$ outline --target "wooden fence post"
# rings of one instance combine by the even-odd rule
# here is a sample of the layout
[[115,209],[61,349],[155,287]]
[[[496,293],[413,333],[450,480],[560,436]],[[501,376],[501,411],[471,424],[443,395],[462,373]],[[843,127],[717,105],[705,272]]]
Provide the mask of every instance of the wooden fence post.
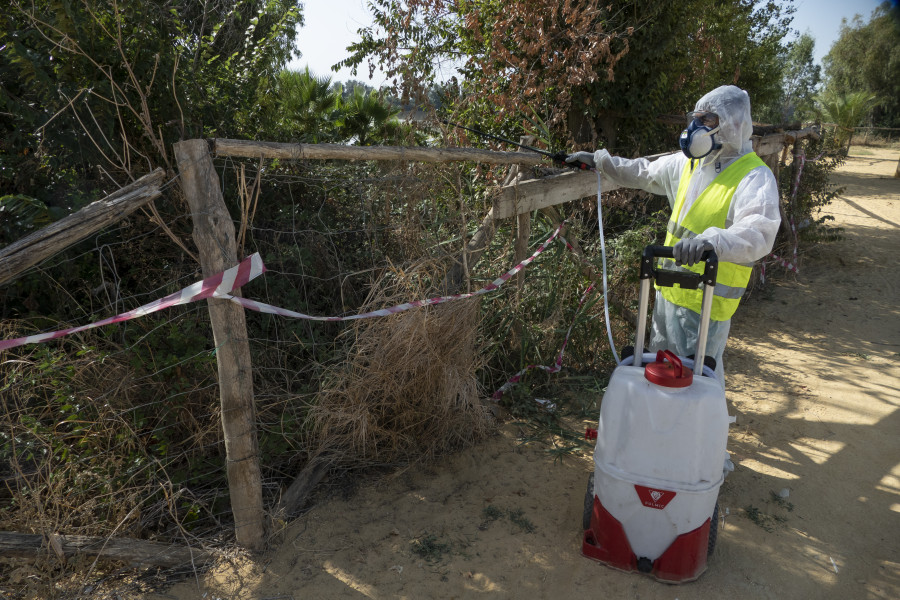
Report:
[[[207,299],[216,350],[222,421],[226,454],[228,482],[237,542],[244,547],[260,551],[264,545],[264,517],[250,354],[243,308],[229,300]],[[238,264],[234,225],[226,207],[206,140],[196,139],[175,143],[174,150],[181,178],[181,185],[192,212],[193,224],[193,239],[198,247],[204,279]],[[240,295],[238,289],[233,294]]]
[[[528,244],[531,232],[531,212],[525,212],[517,215],[516,230],[515,253],[515,259],[516,263],[523,261],[528,255]],[[520,137],[520,144],[530,146],[534,143],[536,137],[528,135]],[[524,272],[517,273],[517,285],[520,295],[524,284]],[[520,167],[517,165],[513,169],[517,169],[512,180],[518,179]],[[519,151],[524,153],[524,148],[520,148]],[[510,181],[509,183],[514,183],[514,181]]]

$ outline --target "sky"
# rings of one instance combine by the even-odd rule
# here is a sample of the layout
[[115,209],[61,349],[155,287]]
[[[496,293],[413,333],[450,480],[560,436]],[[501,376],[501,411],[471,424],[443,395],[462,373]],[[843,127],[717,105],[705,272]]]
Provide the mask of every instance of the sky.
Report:
[[[371,16],[367,7],[367,0],[305,0],[304,5],[305,25],[298,30],[297,43],[303,57],[291,62],[287,67],[298,70],[307,66],[317,76],[330,75],[334,81],[360,80],[376,88],[385,83],[385,77],[377,70],[373,79],[369,81],[368,68],[364,63],[355,77],[345,68],[336,73],[331,71],[331,66],[347,57],[346,47],[359,40],[357,30],[371,23]],[[819,64],[838,37],[842,18],[852,19],[855,14],[861,14],[865,23],[882,0],[795,0],[796,11],[792,27],[801,33],[811,32],[816,42],[814,57]]]

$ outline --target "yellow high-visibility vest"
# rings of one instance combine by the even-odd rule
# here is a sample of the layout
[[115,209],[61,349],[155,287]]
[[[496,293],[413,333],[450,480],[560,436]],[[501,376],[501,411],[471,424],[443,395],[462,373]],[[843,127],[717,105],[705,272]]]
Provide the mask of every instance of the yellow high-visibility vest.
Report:
[[[686,163],[680,180],[673,212],[667,227],[666,246],[674,246],[679,240],[693,238],[710,227],[724,228],[733,196],[740,182],[752,169],[765,164],[755,153],[751,152],[739,158],[716,177],[694,202],[684,217],[680,218],[691,178],[694,173],[690,160]],[[711,319],[717,321],[729,320],[736,310],[748,284],[753,264],[739,264],[720,261],[719,263],[712,308]],[[675,304],[701,313],[702,289],[684,289],[676,285],[672,287],[656,287],[667,300]],[[662,267],[677,270],[688,270],[702,274],[705,266],[701,263],[690,266],[676,266],[672,259],[662,259]]]

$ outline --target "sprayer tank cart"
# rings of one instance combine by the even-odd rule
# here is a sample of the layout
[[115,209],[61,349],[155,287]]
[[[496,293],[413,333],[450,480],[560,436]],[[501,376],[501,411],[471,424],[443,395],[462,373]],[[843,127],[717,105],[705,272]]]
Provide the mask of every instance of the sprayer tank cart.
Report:
[[[616,366],[602,400],[594,457],[594,473],[590,476],[585,501],[582,554],[620,570],[642,572],[669,583],[690,582],[704,572],[717,537],[717,496],[724,477],[729,419],[723,389],[708,363],[711,359],[695,361],[667,350],[650,355],[637,351]],[[701,316],[695,356],[704,358],[718,262],[714,252],[703,253],[703,274],[657,268],[657,258],[673,258],[672,247],[647,246],[641,258],[639,313],[635,349],[642,349],[651,285],[703,288]]]

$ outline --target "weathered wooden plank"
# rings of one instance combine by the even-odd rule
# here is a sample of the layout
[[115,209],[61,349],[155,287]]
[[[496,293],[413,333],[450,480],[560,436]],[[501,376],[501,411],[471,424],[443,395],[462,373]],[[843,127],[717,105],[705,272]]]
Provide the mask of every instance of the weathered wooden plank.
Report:
[[787,131],[785,133],[785,141],[787,144],[791,144],[802,139],[807,138],[819,139],[821,136],[818,127],[813,126],[804,129]]
[[[597,187],[597,181],[595,172],[573,171],[545,178],[523,181],[502,187],[493,204],[493,214],[495,219],[509,218],[516,215],[595,195]],[[781,152],[786,140],[794,141],[806,137],[815,137],[819,135],[814,127],[803,130],[772,134],[753,139],[754,151],[764,158],[772,154]],[[603,193],[619,189],[619,186],[607,181],[603,185]],[[650,160],[654,160],[670,153],[665,153],[646,157]]]
[[[592,171],[570,171],[544,178],[522,181],[502,187],[493,202],[493,214],[495,219],[507,218],[524,213],[595,195],[597,191],[597,174]],[[602,193],[618,190],[619,186],[607,180],[603,182]],[[652,161],[672,153],[668,152],[644,157]]]
[[160,195],[159,189],[164,177],[164,170],[160,168],[108,196],[92,203],[77,212],[67,216],[5,247],[0,250],[0,285],[10,281],[32,266],[53,256],[98,231],[119,221]]
[[221,156],[228,156],[252,158],[273,158],[293,160],[311,159],[362,160],[394,160],[437,163],[467,161],[489,164],[503,164],[536,165],[547,164],[549,160],[541,155],[531,152],[504,152],[473,148],[449,148],[382,146],[355,146],[335,144],[308,144],[267,142],[247,140],[221,139],[217,138],[211,141],[214,154]]
[[[252,372],[244,309],[231,301],[209,298],[208,305],[216,350],[222,422],[226,454],[227,476],[237,542],[247,548],[260,551],[264,545],[264,520]],[[206,141],[200,138],[176,143],[174,149],[186,198],[191,209],[194,227],[193,238],[199,250],[203,276],[207,278],[238,264],[234,225],[225,205],[217,174],[212,163]]]
[[776,133],[757,138],[752,138],[754,152],[762,158],[765,159],[766,156],[776,153],[780,154],[785,143],[785,133]]
[[816,127],[811,127],[803,129],[787,131],[780,133],[775,133],[759,137],[752,138],[753,147],[755,152],[763,159],[769,155],[782,152],[784,146],[792,144],[802,139],[809,138],[819,139],[820,135]]
[[[495,219],[502,219],[597,194],[597,177],[595,172],[583,171],[572,171],[544,178],[522,181],[501,188],[493,203],[493,215]],[[611,183],[604,183],[603,193],[617,189],[619,187]]]
[[52,535],[54,543],[40,534],[27,534],[12,532],[0,532],[0,556],[30,558],[45,555],[49,552],[67,557],[82,554],[123,561],[136,566],[148,566],[173,567],[189,565],[200,565],[212,559],[213,555],[206,551],[182,546],[129,538],[109,538],[73,535]]

